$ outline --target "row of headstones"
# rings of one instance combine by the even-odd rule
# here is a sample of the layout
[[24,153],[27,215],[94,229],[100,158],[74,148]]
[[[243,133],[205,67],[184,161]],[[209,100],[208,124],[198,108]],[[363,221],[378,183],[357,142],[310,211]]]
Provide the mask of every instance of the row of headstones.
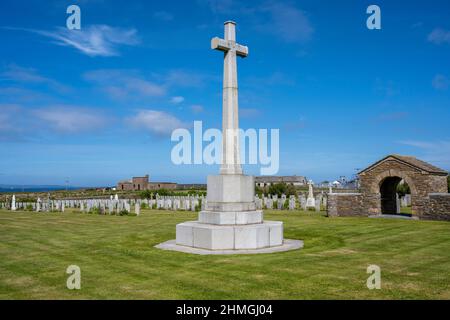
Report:
[[303,193],[298,196],[291,195],[288,199],[286,195],[282,195],[280,198],[276,195],[264,195],[260,198],[259,196],[255,196],[256,209],[259,210],[265,209],[274,210],[294,210],[301,209],[305,211],[309,209],[313,209],[316,211],[321,211],[322,208],[327,206],[327,198],[325,194],[319,194],[312,198],[307,198]]
[[28,210],[40,212],[54,212],[52,211],[64,212],[66,208],[79,208],[81,212],[90,212],[93,210],[99,210],[101,214],[108,212],[109,214],[125,212],[131,213],[131,208],[134,207],[135,213],[140,214],[141,207],[144,205],[148,208],[170,210],[175,210],[196,211],[205,207],[206,203],[206,199],[202,196],[168,197],[158,197],[155,199],[119,199],[115,198],[109,199],[96,199],[74,200],[43,200],[39,199],[35,202],[0,202],[0,209],[17,210]]
[[400,204],[399,206],[403,207],[407,207],[411,206],[411,196],[410,194],[406,194],[402,197],[399,197],[397,193],[397,198]]
[[[124,211],[131,213],[131,208],[134,207],[135,213],[140,215],[140,210],[144,206],[151,209],[168,210],[196,211],[205,209],[207,204],[206,196],[157,196],[156,199],[119,199],[115,198],[107,199],[92,199],[76,200],[72,199],[58,200],[42,200],[40,199],[36,202],[15,202],[13,208],[11,203],[0,203],[0,209],[21,210],[30,210],[40,212],[46,212],[55,211],[64,212],[66,208],[78,208],[83,212],[90,212],[93,210],[98,210],[102,213],[120,213]],[[307,198],[303,193],[298,196],[291,196],[288,198],[285,194],[280,197],[276,195],[271,195],[255,196],[256,209],[260,210],[264,209],[279,210],[292,210],[301,209],[306,210],[310,208],[320,211],[322,207],[326,207],[327,203],[327,195],[319,194],[314,198]]]

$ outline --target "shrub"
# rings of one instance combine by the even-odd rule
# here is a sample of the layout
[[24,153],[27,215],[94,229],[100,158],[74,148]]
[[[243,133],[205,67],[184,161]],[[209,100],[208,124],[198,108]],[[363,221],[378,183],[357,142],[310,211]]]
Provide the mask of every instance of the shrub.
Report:
[[96,214],[100,215],[101,214],[101,210],[98,208],[94,207],[93,209],[92,207],[88,213],[91,214]]
[[278,183],[270,185],[269,190],[268,189],[269,194],[275,195],[275,194],[279,196],[279,197],[283,194],[287,195],[285,196],[296,195],[296,187],[290,184],[289,185],[283,182],[282,183]]
[[408,184],[404,183],[402,184],[398,184],[397,189],[398,190],[396,190],[400,197],[402,197],[406,194],[410,194],[410,188]]
[[149,190],[144,190],[139,193],[140,198],[143,199],[152,199],[152,195],[153,193]]

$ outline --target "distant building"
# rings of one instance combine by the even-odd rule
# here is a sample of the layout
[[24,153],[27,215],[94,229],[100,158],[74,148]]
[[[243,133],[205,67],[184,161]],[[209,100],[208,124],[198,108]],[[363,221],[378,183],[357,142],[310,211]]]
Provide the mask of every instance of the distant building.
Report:
[[188,190],[195,189],[200,190],[208,188],[206,184],[177,184],[177,189],[182,190]]
[[144,177],[134,177],[130,180],[119,181],[117,185],[117,190],[122,191],[122,190],[127,191],[139,191],[145,190],[168,189],[177,189],[177,183],[167,182],[149,182],[149,175],[145,175]]
[[295,176],[265,176],[255,177],[255,182],[258,187],[264,187],[269,186],[273,184],[282,183],[290,184],[296,186],[303,186],[307,185],[307,180],[305,177],[301,176],[297,176],[293,175]]

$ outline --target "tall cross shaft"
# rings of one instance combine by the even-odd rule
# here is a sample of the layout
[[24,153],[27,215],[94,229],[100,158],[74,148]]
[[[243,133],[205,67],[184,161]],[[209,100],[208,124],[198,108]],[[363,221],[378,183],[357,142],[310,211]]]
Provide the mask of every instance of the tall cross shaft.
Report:
[[224,40],[216,37],[211,40],[211,48],[217,50],[224,52],[223,96],[223,107],[222,154],[222,163],[220,171],[221,174],[242,174],[242,170],[240,156],[238,105],[237,67],[236,56],[245,57],[248,55],[248,47],[236,43],[235,21],[228,21],[224,23]]

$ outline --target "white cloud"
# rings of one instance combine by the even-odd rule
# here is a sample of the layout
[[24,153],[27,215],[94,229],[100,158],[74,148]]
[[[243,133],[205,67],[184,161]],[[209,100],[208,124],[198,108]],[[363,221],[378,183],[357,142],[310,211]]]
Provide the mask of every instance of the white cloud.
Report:
[[207,80],[209,80],[212,78],[210,76],[200,73],[190,71],[186,70],[170,70],[166,75],[158,76],[163,78],[165,83],[169,86],[184,87],[188,87],[199,88],[204,86]]
[[184,97],[180,96],[175,96],[171,98],[170,101],[171,103],[175,104],[179,104],[183,102],[184,102],[185,98],[184,100]]
[[450,80],[446,77],[443,75],[438,74],[438,75],[435,76],[432,81],[432,86],[437,90],[446,90],[449,88],[450,84]]
[[272,20],[264,22],[260,27],[268,32],[274,33],[275,34],[287,42],[304,42],[309,41],[314,31],[314,30],[306,13],[292,5],[286,3],[272,2],[262,6],[262,11],[268,13]]
[[203,112],[204,110],[203,106],[201,105],[195,104],[197,105],[193,105],[192,104],[191,109],[192,112],[197,114]]
[[237,3],[235,1],[231,0],[197,0],[197,1],[200,5],[204,5],[208,6],[213,13],[218,14],[227,14],[231,12],[232,12],[233,8],[235,8]]
[[435,28],[428,36],[428,41],[435,44],[441,44],[446,43],[450,44],[450,30],[446,30],[441,28]]
[[127,123],[136,128],[141,128],[146,130],[154,134],[159,135],[163,135],[170,134],[174,129],[186,127],[188,126],[181,121],[181,120],[172,115],[162,111],[152,110],[147,109],[145,110],[139,110],[136,115],[130,117],[126,119]]
[[54,80],[39,74],[36,69],[30,68],[25,68],[14,64],[10,64],[0,75],[0,80],[13,81],[11,82],[34,84],[43,84],[47,85],[56,90],[60,92],[67,92],[71,90],[70,88]]
[[257,31],[267,34],[274,34],[284,41],[292,43],[304,43],[310,40],[314,32],[314,29],[306,12],[289,3],[284,3],[280,1],[263,1],[261,5],[253,5],[245,1],[223,0],[196,0],[201,5],[209,7],[213,14],[220,15],[228,17],[233,16],[237,11],[241,15],[245,15],[248,19],[244,20],[252,24]]
[[21,133],[23,127],[19,122],[23,120],[20,106],[16,105],[6,104],[0,104],[0,141],[12,141],[23,140]]
[[36,103],[37,101],[41,102],[45,102],[47,103],[55,100],[54,97],[46,94],[41,91],[26,89],[18,87],[12,86],[8,86],[6,87],[0,87],[0,97],[3,102],[18,103]]
[[8,104],[0,104],[0,134],[15,129],[15,124],[14,126],[13,122],[15,118],[15,114],[18,114],[20,110],[20,107],[16,105]]
[[436,165],[444,168],[442,169],[450,169],[450,140],[432,141],[410,140],[406,140],[402,141],[397,142],[417,149],[423,159],[424,160]]
[[37,83],[44,83],[50,81],[49,79],[38,74],[36,70],[31,68],[25,68],[12,64],[7,67],[5,71],[0,74],[1,80],[7,80],[20,82]]
[[83,27],[79,30],[70,30],[64,27],[59,27],[53,31],[49,31],[33,29],[28,29],[10,28],[8,29],[27,31],[52,39],[55,44],[62,46],[67,46],[72,47],[87,55],[92,57],[97,56],[116,56],[120,55],[118,48],[121,45],[128,45],[132,46],[141,43],[137,35],[137,30],[132,28],[123,28],[113,27],[106,25],[90,25],[92,26]]
[[50,107],[34,110],[33,114],[37,120],[41,122],[41,127],[49,127],[54,130],[63,133],[74,133],[88,131],[92,131],[104,126],[106,123],[106,117],[102,115],[97,111],[90,109],[71,106],[57,106],[53,107]]
[[376,92],[387,97],[392,97],[398,94],[399,90],[397,89],[397,85],[391,80],[383,80],[379,78],[376,78],[375,81],[375,88],[374,88]]
[[156,83],[145,79],[135,71],[129,70],[94,70],[96,71],[91,71],[84,74],[85,79],[97,85],[112,98],[119,99],[123,99],[131,97],[152,97],[165,95],[166,91],[165,86]]

